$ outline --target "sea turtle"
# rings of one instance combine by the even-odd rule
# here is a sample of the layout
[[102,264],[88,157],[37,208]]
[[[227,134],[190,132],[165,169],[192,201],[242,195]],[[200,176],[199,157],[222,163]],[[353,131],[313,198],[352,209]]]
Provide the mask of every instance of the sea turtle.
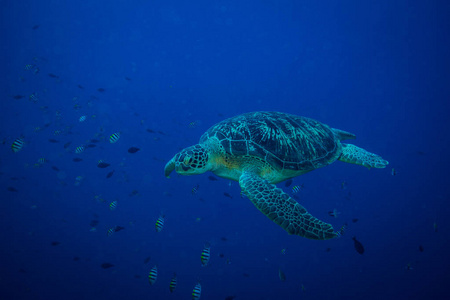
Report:
[[210,171],[221,177],[238,181],[243,192],[261,212],[289,233],[312,239],[324,240],[339,236],[340,232],[333,231],[333,226],[314,217],[288,194],[274,185],[277,183],[301,175],[318,168],[323,167],[337,160],[360,165],[370,168],[384,168],[389,163],[377,155],[351,144],[340,143],[344,139],[354,139],[355,135],[341,130],[335,129],[312,119],[279,112],[267,112],[259,111],[239,115],[220,122],[213,126],[201,136],[199,143],[184,149],[175,155],[165,166],[165,176],[168,177],[173,170],[182,175],[194,175]]

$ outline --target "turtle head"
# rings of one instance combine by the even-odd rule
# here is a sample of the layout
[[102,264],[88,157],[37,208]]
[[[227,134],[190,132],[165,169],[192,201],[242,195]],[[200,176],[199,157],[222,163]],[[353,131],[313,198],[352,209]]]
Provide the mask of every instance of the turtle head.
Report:
[[208,150],[200,144],[198,144],[184,149],[178,153],[166,164],[164,172],[166,177],[169,177],[170,173],[174,170],[179,174],[184,175],[192,175],[201,174],[209,170],[209,166],[208,162],[209,158]]

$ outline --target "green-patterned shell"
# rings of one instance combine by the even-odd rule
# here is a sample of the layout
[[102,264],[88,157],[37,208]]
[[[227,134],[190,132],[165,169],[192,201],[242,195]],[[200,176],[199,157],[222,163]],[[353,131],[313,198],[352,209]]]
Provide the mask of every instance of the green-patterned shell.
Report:
[[259,157],[270,164],[274,168],[278,170],[307,171],[316,169],[332,163],[339,157],[342,151],[341,144],[330,127],[315,120],[307,118],[279,112],[251,112],[230,118],[216,124],[203,134],[200,140],[200,144],[204,143],[213,137],[217,138],[226,153],[232,157],[245,156]]

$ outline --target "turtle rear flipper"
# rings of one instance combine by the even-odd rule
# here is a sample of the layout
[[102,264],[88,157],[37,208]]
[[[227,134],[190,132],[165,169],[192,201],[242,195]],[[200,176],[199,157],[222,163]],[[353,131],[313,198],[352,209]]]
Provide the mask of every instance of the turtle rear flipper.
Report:
[[352,144],[346,144],[342,143],[342,153],[338,160],[345,162],[360,165],[369,168],[384,168],[390,163],[385,160],[378,155],[367,151]]
[[340,235],[333,230],[332,225],[319,220],[307,212],[308,211],[287,194],[272,184],[255,174],[250,172],[244,172],[239,179],[239,183],[242,189],[256,207],[270,219],[280,226],[289,233],[312,239],[323,240],[334,238]]

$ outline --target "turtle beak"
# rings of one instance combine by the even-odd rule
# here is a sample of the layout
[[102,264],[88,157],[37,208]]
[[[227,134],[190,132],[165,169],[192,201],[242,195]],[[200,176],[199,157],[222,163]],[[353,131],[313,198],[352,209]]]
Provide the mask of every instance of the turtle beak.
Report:
[[165,176],[168,178],[171,173],[175,168],[175,161],[173,157],[166,165],[164,171]]

